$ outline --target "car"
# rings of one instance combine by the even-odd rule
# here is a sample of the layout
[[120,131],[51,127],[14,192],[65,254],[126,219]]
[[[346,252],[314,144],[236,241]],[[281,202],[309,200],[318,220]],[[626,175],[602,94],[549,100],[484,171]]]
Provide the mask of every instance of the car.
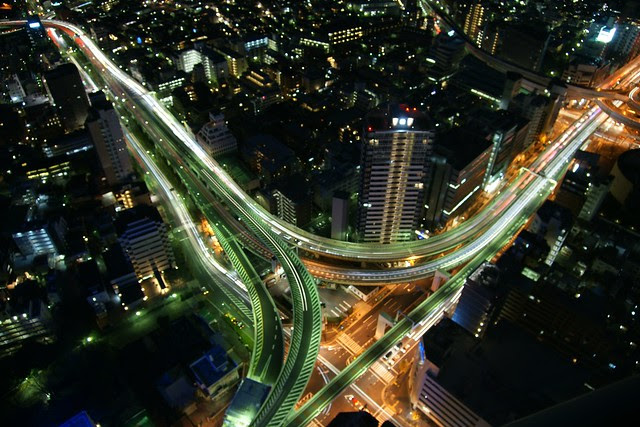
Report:
[[391,356],[393,352],[391,351],[390,351],[382,358],[387,359]]
[[399,350],[402,348],[402,342],[398,342],[395,346],[396,349]]
[[363,410],[364,408],[364,406],[355,396],[351,395],[345,395],[345,398],[359,411]]

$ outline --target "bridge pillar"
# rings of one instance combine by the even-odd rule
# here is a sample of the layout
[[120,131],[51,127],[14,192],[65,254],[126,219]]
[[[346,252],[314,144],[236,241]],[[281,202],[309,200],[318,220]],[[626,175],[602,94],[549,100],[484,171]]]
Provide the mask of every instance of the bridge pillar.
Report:
[[445,272],[438,270],[437,270],[434,275],[431,286],[431,291],[434,292],[438,290],[440,286],[446,282],[450,277],[450,275]]
[[380,312],[377,323],[375,335],[375,339],[378,340],[384,335],[386,331],[392,327],[396,323],[394,319],[388,314],[384,312]]

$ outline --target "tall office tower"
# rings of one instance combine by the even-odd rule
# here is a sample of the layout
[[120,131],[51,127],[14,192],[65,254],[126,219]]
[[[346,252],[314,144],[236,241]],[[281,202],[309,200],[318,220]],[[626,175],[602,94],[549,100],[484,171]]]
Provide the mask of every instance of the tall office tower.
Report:
[[360,239],[366,242],[386,243],[411,240],[421,215],[427,160],[430,154],[434,135],[426,115],[416,109],[403,105],[390,105],[386,109],[371,112],[366,119],[361,165],[361,187],[358,220],[358,230]]
[[133,167],[126,146],[122,129],[118,120],[118,116],[111,103],[103,96],[96,96],[94,100],[93,105],[89,112],[86,125],[94,145],[109,185],[116,185],[125,182],[133,173]]
[[435,62],[434,67],[434,72],[440,77],[445,78],[452,75],[458,68],[460,62],[464,56],[464,49],[465,43],[463,39],[457,36],[451,36],[444,32],[441,32],[436,38],[435,42],[432,48],[431,53]]
[[59,112],[63,124],[67,131],[71,131],[76,130],[82,127],[86,119],[89,106],[89,102],[79,73],[75,65],[70,63],[60,65],[53,69],[45,73],[45,83],[47,90]]
[[332,200],[331,234],[331,239],[346,240],[348,221],[349,193],[342,191],[335,191]]
[[39,18],[36,14],[35,16],[29,16],[27,19],[27,23],[26,28],[30,43],[33,50],[38,50],[44,47],[49,43],[46,31]]
[[640,25],[636,22],[631,21],[625,24],[620,24],[616,26],[616,33],[611,43],[607,47],[607,55],[618,55],[622,61],[626,62],[634,58],[640,50]]
[[138,278],[142,279],[175,267],[175,261],[173,252],[168,240],[166,225],[155,208],[147,205],[141,205],[121,212],[115,222],[118,239],[126,256],[131,262]]
[[489,24],[486,31],[486,34],[484,34],[484,39],[482,42],[482,48],[492,55],[494,55],[498,52],[501,41],[501,29],[497,25],[493,25]]
[[477,197],[481,192],[483,180],[486,174],[492,149],[491,143],[479,135],[461,128],[457,128],[452,131],[439,137],[438,142],[430,159],[429,174],[425,191],[423,225],[427,229],[434,230],[444,225],[449,219],[462,215],[468,207],[474,203]]
[[479,3],[475,3],[470,6],[466,16],[463,31],[478,47],[482,47],[484,36],[484,27],[486,22],[485,7]]
[[487,172],[484,177],[482,187],[486,191],[491,192],[495,190],[504,177],[507,169],[516,155],[520,153],[525,143],[528,131],[528,120],[520,118],[508,111],[501,110],[496,112],[487,112],[487,114],[479,114],[475,119],[476,123],[479,127],[479,132],[491,142],[492,146]]

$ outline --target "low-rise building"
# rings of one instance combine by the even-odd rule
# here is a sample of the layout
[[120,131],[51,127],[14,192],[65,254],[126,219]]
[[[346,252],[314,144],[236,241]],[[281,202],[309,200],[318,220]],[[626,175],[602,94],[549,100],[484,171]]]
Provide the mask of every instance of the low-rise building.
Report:
[[196,136],[197,140],[204,149],[213,157],[233,152],[237,150],[237,141],[235,137],[228,128],[223,113],[217,113],[213,112],[209,114],[209,122],[202,127]]
[[167,228],[156,208],[146,205],[141,205],[120,212],[115,222],[115,226],[118,233],[118,239],[126,256],[130,261],[139,279],[149,278],[170,268],[175,268],[174,255],[168,240]]

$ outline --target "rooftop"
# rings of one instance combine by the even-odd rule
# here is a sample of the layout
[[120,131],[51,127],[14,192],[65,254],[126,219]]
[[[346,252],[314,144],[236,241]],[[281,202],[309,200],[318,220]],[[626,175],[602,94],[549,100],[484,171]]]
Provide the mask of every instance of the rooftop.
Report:
[[512,324],[504,321],[488,331],[486,338],[480,342],[473,339],[466,331],[449,319],[444,319],[423,336],[426,357],[430,360],[437,360],[440,371],[437,377],[437,382],[462,401],[471,409],[492,424],[500,425],[575,396],[587,390],[584,386],[586,375],[581,369]]

